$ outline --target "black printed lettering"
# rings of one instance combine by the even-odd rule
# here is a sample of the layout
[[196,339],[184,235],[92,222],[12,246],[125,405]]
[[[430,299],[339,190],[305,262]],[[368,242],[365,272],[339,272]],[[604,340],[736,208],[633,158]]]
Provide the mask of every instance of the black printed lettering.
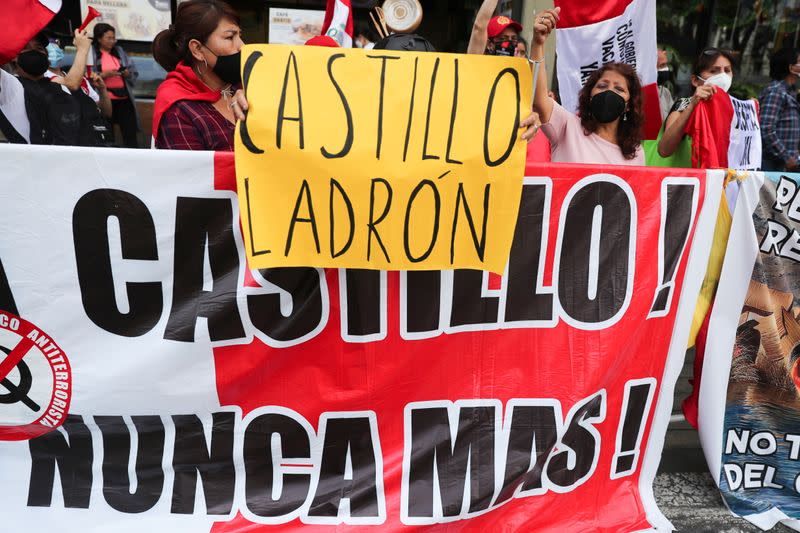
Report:
[[438,70],[439,70],[440,58],[437,57],[435,61],[430,84],[430,91],[429,95],[424,138],[422,154],[422,160],[439,160],[441,157],[428,153],[428,144],[433,103]]
[[377,127],[376,150],[376,159],[380,160],[381,156],[383,133],[384,101],[386,74],[386,69],[387,61],[392,60],[399,60],[401,56],[374,56],[368,55],[368,59],[381,59],[381,65],[380,86],[379,95],[379,103]]
[[[254,51],[248,57],[243,69],[242,80],[242,84],[245,97],[247,97],[249,84],[252,73],[258,60],[263,56],[263,52]],[[240,125],[239,130],[242,143],[247,150],[254,154],[263,154],[264,150],[257,147],[253,141],[249,132],[247,120],[245,115],[245,119],[240,121]]]
[[[469,513],[489,508],[494,491],[495,417],[499,415],[492,406],[475,407],[461,407],[459,411],[458,427],[454,443],[451,437],[448,408],[412,409],[411,414],[411,459],[409,473],[409,488],[408,515],[412,517],[433,517],[434,490],[438,489],[441,499],[443,517],[460,516],[466,483],[470,484]],[[438,473],[438,487],[434,488],[434,470]]]
[[[392,188],[387,180],[380,178],[373,178],[371,182],[370,191],[370,212],[368,225],[367,248],[367,260],[371,260],[372,245],[373,235],[387,262],[391,261],[388,253],[381,237],[376,228],[388,215],[391,207],[393,193]],[[386,198],[380,213],[375,219],[376,190],[376,186],[379,182],[384,187]]]
[[59,475],[65,508],[89,508],[93,477],[93,446],[91,433],[80,415],[69,415],[62,426],[66,436],[60,431],[54,431],[29,441],[31,460],[31,471],[28,494],[27,505],[33,507],[51,507],[55,482],[56,467]]
[[[319,475],[319,479],[308,515],[319,517],[334,517],[338,515],[342,499],[349,499],[350,517],[379,517],[379,508],[377,483],[376,444],[372,438],[370,420],[366,416],[352,418],[329,418],[325,424]],[[349,475],[345,470],[349,459],[352,471]]]
[[175,446],[173,459],[174,479],[171,512],[177,514],[190,514],[194,513],[196,488],[199,474],[208,515],[228,515],[232,509],[236,477],[233,455],[235,420],[235,413],[229,412],[213,413],[213,421],[210,444],[206,439],[203,424],[197,415],[176,415],[172,417],[175,428]]
[[[512,410],[503,486],[494,504],[496,506],[510,499],[521,484],[524,491],[543,489],[542,474],[546,461],[557,442],[558,424],[554,405],[514,405]],[[535,450],[535,457],[533,461],[531,455]]]
[[441,273],[437,271],[409,271],[405,273],[406,279],[406,317],[407,333],[421,333],[439,330],[440,312]]
[[410,141],[415,103],[416,90],[419,58],[415,57],[414,64],[414,69],[412,86],[410,99],[408,119],[403,154],[403,162],[406,161]]
[[452,150],[458,106],[459,84],[459,59],[454,59],[454,89],[452,101],[451,114],[448,134],[448,138],[446,152],[446,162],[450,164],[463,164],[463,162],[454,158],[452,154]]
[[1,260],[0,262],[0,310],[8,312],[16,315],[20,314],[17,307],[6,272]]
[[537,286],[543,266],[543,256],[546,252],[543,237],[543,225],[549,213],[547,186],[543,184],[524,184],[516,227],[509,258],[506,295],[505,322],[540,321],[553,321],[553,298],[552,289],[548,292],[540,292]]
[[[237,302],[240,268],[239,250],[234,237],[233,222],[233,207],[230,199],[177,197],[174,261],[174,276],[172,306],[164,336],[167,340],[193,342],[195,338],[195,325],[199,317],[207,317],[209,338],[213,341],[218,341],[243,338],[245,333]],[[212,278],[212,290],[204,290],[205,255]]]
[[[293,121],[298,123],[299,131],[299,146],[301,150],[304,149],[304,128],[302,99],[300,87],[300,81],[297,60],[294,53],[290,52],[287,62],[278,111],[278,115],[276,129],[276,145],[279,150],[282,146],[283,128],[285,121]],[[295,85],[297,97],[297,116],[286,116],[286,102],[290,71],[293,71],[293,81]]]
[[[311,229],[317,254],[321,252],[320,244],[310,187],[308,181],[304,179],[297,197],[291,221],[289,227],[286,241],[285,256],[288,257],[293,243],[295,228],[296,223],[309,223]],[[307,218],[300,217],[299,213],[305,201],[308,214]]]
[[132,481],[129,476],[128,467],[131,451],[131,437],[128,427],[121,416],[96,416],[95,421],[102,432],[103,444],[103,495],[109,506],[119,512],[135,514],[144,512],[152,508],[160,499],[164,483],[164,473],[162,467],[162,459],[164,454],[165,434],[164,426],[159,416],[132,416],[132,421],[138,435],[135,469],[136,481],[136,491],[131,491]]
[[[355,218],[352,203],[344,189],[336,179],[330,178],[330,192],[329,201],[330,253],[332,258],[336,258],[346,253],[350,248],[354,239],[355,229]],[[336,230],[335,203],[334,198],[336,195],[335,190],[347,209],[349,223],[348,238],[345,244],[340,249],[336,250],[335,240]]]
[[651,309],[651,313],[667,313],[675,286],[674,281],[679,263],[683,257],[693,222],[695,184],[668,183],[664,189],[662,185],[662,208],[666,210],[660,234],[662,255],[659,259],[659,268],[662,273],[662,278]]
[[547,467],[547,477],[550,482],[563,488],[576,487],[588,478],[596,465],[596,460],[599,454],[600,437],[593,424],[601,422],[605,417],[605,393],[599,393],[590,398],[577,408],[567,424],[567,428],[560,440],[559,451],[551,455]]
[[289,294],[292,302],[291,311],[285,317],[281,308],[281,297],[280,293],[260,294],[251,294],[247,296],[247,305],[252,325],[270,338],[280,342],[288,342],[303,338],[317,328],[321,323],[324,311],[321,284],[326,282],[314,268],[277,268],[259,270],[260,275],[267,281]]
[[99,327],[114,334],[127,337],[138,337],[150,331],[159,322],[163,309],[162,286],[160,282],[129,282],[125,283],[129,308],[127,312],[121,312],[116,303],[109,242],[108,220],[113,217],[119,222],[122,260],[158,261],[157,240],[153,218],[146,206],[139,198],[125,191],[110,189],[98,189],[85,194],[76,204],[73,213],[73,234],[78,278],[84,310],[89,318]]
[[458,269],[453,272],[453,291],[450,322],[450,327],[485,324],[495,324],[498,318],[499,298],[495,296],[483,297],[482,290],[484,271]]
[[[285,415],[271,413],[257,416],[248,424],[244,434],[243,457],[246,475],[245,482],[245,496],[247,508],[254,514],[261,517],[278,517],[287,515],[299,509],[305,501],[309,491],[311,478],[311,474],[280,473],[280,465],[283,457],[273,457],[271,445],[273,435],[278,435],[283,456],[298,460],[310,461],[310,442],[308,433],[297,421]],[[277,469],[282,477],[282,489],[276,499],[273,495],[273,487]]]
[[[587,324],[601,323],[617,315],[629,297],[629,264],[631,251],[632,207],[627,194],[620,186],[612,182],[596,181],[587,184],[574,195],[569,204],[564,225],[560,258],[558,285],[559,301],[563,310],[573,319]],[[600,226],[597,235],[597,241],[593,243],[593,227],[598,217]],[[595,283],[590,284],[590,274]]]
[[[404,247],[407,259],[413,263],[421,262],[428,258],[436,244],[439,232],[439,228],[441,207],[441,199],[437,188],[434,182],[426,179],[420,182],[411,193],[407,206],[404,225]],[[414,256],[411,250],[411,234],[410,230],[411,214],[415,200],[426,185],[433,195],[434,205],[434,212],[418,216],[418,220],[433,218],[432,227],[432,231],[428,247],[420,256]],[[419,236],[419,231],[414,233]]]
[[483,209],[483,214],[481,226],[480,236],[478,236],[471,210],[464,191],[463,183],[459,182],[456,198],[456,204],[454,212],[451,240],[450,253],[450,260],[451,266],[454,262],[455,248],[459,216],[463,202],[464,211],[477,256],[482,263],[484,260],[486,241],[486,230],[488,221],[490,193],[491,185],[487,183],[484,188]]
[[[511,154],[517,138],[520,121],[519,109],[521,96],[520,91],[520,82],[518,73],[514,69],[506,68],[498,74],[494,81],[487,104],[485,121],[484,138],[484,161],[490,167],[495,167],[500,165],[506,161]],[[514,102],[515,118],[510,134],[508,146],[505,152],[498,159],[493,160],[489,152],[490,130],[491,120],[495,105],[495,99],[498,86],[505,75],[510,75],[515,83],[515,98]]]
[[341,150],[336,153],[329,152],[326,148],[322,147],[321,152],[324,157],[328,159],[342,158],[350,152],[354,139],[354,130],[352,113],[347,98],[333,74],[333,63],[337,60],[345,57],[345,54],[339,53],[331,56],[328,61],[327,67],[328,75],[341,100],[346,119],[347,131],[344,144]]
[[382,279],[380,271],[360,269],[345,269],[344,276],[346,287],[340,289],[346,296],[346,306],[342,307],[341,312],[346,314],[344,318],[347,324],[346,333],[349,337],[362,337],[381,333],[381,317],[386,311],[381,307],[386,304],[382,301],[381,292]]

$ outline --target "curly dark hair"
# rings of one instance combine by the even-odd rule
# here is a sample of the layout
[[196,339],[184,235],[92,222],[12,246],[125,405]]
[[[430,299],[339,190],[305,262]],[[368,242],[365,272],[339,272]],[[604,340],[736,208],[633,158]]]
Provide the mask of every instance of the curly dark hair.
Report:
[[633,159],[641,143],[644,118],[642,107],[642,89],[640,79],[632,67],[624,63],[608,63],[590,74],[579,94],[578,103],[578,114],[581,119],[582,126],[586,135],[596,132],[600,123],[591,115],[590,107],[591,93],[597,83],[604,74],[609,71],[617,72],[626,79],[630,96],[626,110],[623,116],[624,120],[620,120],[617,132],[617,143],[625,159]]

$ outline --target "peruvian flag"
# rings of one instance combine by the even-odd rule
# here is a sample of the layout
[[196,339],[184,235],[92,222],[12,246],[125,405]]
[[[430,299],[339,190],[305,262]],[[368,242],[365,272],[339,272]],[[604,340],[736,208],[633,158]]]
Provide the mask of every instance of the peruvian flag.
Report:
[[559,24],[556,31],[557,68],[559,91],[563,106],[570,111],[577,110],[578,94],[588,76],[603,64],[611,62],[624,62],[634,67],[642,80],[645,118],[644,131],[645,139],[655,139],[661,126],[661,120],[657,84],[656,0],[602,0],[591,2],[583,0],[555,0],[555,5],[561,8]]
[[4,64],[14,59],[21,49],[40,31],[48,24],[61,7],[61,0],[3,0],[0,9],[0,26],[8,29],[0,43],[0,64]]
[[322,35],[326,35],[332,38],[342,47],[348,48],[353,46],[353,20],[351,0],[327,0],[326,12],[322,31]]
[[692,166],[696,168],[730,168],[736,170],[757,170],[761,166],[762,147],[758,115],[760,110],[755,100],[740,100],[718,89],[709,100],[700,102],[690,118],[684,132],[692,138]]

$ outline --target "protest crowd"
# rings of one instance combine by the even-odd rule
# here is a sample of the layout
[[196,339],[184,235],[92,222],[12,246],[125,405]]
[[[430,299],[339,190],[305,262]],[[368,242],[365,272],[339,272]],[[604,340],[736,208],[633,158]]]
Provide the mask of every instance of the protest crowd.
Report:
[[[151,131],[139,136],[141,124],[133,89],[138,76],[136,65],[117,42],[113,25],[96,22],[91,35],[84,28],[69,36],[46,30],[37,33],[2,69],[0,120],[4,142],[59,145],[136,147],[150,143],[157,149],[233,150],[234,122],[245,117],[247,102],[240,90],[240,50],[243,45],[238,12],[223,2],[198,0],[182,3],[171,25],[153,39],[152,54],[169,76],[157,91]],[[467,50],[439,50],[443,51],[526,58],[538,73],[531,116],[523,123],[529,141],[542,126],[534,159],[567,162],[645,165],[643,84],[634,69],[624,63],[609,63],[585,76],[582,90],[569,99],[578,101],[577,109],[566,109],[548,83],[544,46],[558,25],[560,8],[541,11],[529,22],[533,37],[530,47],[522,35],[524,25],[505,16],[495,16],[497,1],[485,0],[477,11]],[[686,97],[675,96],[675,63],[662,48],[657,54],[659,102],[663,121],[654,154],[667,158],[675,154],[691,129],[700,102],[707,102],[711,121],[727,119],[710,103],[717,92],[728,92],[736,74],[738,51],[707,47],[695,60]],[[748,169],[791,170],[797,168],[800,125],[795,87],[800,71],[798,49],[786,46],[773,52],[770,62],[771,84],[764,87],[757,101],[763,151],[759,162],[750,162]],[[359,48],[434,51],[423,35],[392,35],[380,39],[367,21],[355,22],[360,31],[351,42]],[[308,45],[341,46],[335,39],[326,36],[309,39]],[[73,63],[65,65],[65,48],[69,44],[75,48]]]
[[[266,43],[245,42],[248,22],[231,2],[225,0],[184,0],[170,2],[169,24],[162,24],[146,49],[164,78],[158,80],[151,103],[142,101],[136,84],[141,83],[144,63],[132,48],[141,51],[142,43],[120,37],[120,27],[113,17],[104,16],[102,2],[82,0],[82,26],[68,30],[44,20],[27,24],[25,40],[5,45],[0,37],[0,145],[45,145],[59,148],[46,148],[61,155],[64,147],[92,148],[93,158],[116,149],[125,162],[155,155],[166,158],[174,151],[215,152],[208,162],[214,196],[194,203],[193,193],[179,193],[177,202],[168,205],[170,229],[190,243],[183,248],[176,243],[173,255],[165,259],[158,246],[164,246],[163,220],[154,222],[144,202],[128,191],[117,191],[98,177],[92,192],[84,194],[75,204],[73,227],[77,236],[81,230],[90,236],[85,242],[75,237],[75,258],[80,276],[80,289],[90,293],[96,278],[112,291],[126,292],[128,301],[118,309],[115,303],[103,308],[99,298],[85,297],[81,301],[87,309],[95,305],[91,321],[106,331],[128,339],[147,334],[160,320],[162,307],[170,316],[160,340],[195,342],[195,321],[198,317],[208,319],[208,342],[220,351],[213,354],[221,360],[220,353],[240,363],[247,360],[232,341],[250,335],[270,349],[292,349],[305,342],[311,342],[327,321],[329,300],[338,302],[341,316],[341,339],[338,330],[332,335],[337,343],[383,341],[387,330],[385,313],[379,307],[398,298],[404,340],[439,342],[440,340],[456,338],[456,332],[471,335],[482,329],[499,332],[516,328],[515,322],[532,328],[553,328],[553,339],[576,349],[614,352],[619,342],[621,347],[628,338],[644,344],[656,343],[665,354],[675,349],[669,343],[672,321],[665,325],[656,321],[666,316],[674,320],[685,275],[688,280],[689,251],[702,236],[710,243],[701,261],[701,272],[692,286],[700,296],[695,318],[691,316],[694,305],[687,312],[681,307],[681,318],[689,317],[683,333],[689,338],[689,349],[695,353],[693,390],[683,405],[685,416],[681,421],[697,428],[699,411],[703,402],[700,391],[700,375],[703,368],[703,354],[715,350],[713,338],[707,336],[714,331],[713,307],[721,314],[726,310],[719,303],[712,305],[725,254],[717,245],[720,238],[727,243],[734,220],[735,202],[731,197],[742,188],[740,200],[755,213],[756,227],[767,227],[751,254],[746,249],[741,256],[752,259],[757,251],[800,263],[800,234],[784,218],[800,223],[800,187],[788,178],[774,175],[776,191],[759,205],[757,195],[747,188],[744,176],[761,175],[761,182],[769,181],[771,175],[800,173],[800,22],[793,38],[783,39],[769,49],[769,81],[746,91],[737,85],[745,55],[753,49],[731,49],[723,46],[705,46],[688,61],[685,54],[681,58],[673,48],[653,39],[653,45],[634,47],[631,11],[621,9],[615,16],[622,17],[606,42],[600,39],[603,61],[594,61],[594,52],[586,52],[578,37],[579,30],[590,33],[593,23],[607,31],[600,16],[580,25],[576,13],[591,11],[584,0],[551,2],[525,19],[516,20],[499,0],[477,0],[469,32],[461,32],[462,49],[444,49],[434,47],[435,40],[425,36],[420,1],[403,0],[401,11],[410,21],[388,20],[381,7],[373,9],[378,2],[367,2],[369,10],[364,9],[354,20],[350,0],[329,0],[323,31],[319,35],[303,34],[302,50],[326,53],[325,62],[313,65],[327,65],[318,69],[319,79],[331,80],[330,93],[341,97],[343,122],[348,127],[340,153],[337,135],[314,148],[314,156],[325,160],[313,166],[314,171],[329,164],[335,167],[356,143],[363,153],[366,143],[356,135],[376,136],[375,160],[388,159],[389,145],[405,146],[402,157],[404,164],[410,144],[414,152],[418,140],[422,147],[420,168],[434,160],[451,165],[446,173],[421,180],[409,195],[386,176],[373,176],[366,193],[351,193],[357,187],[341,178],[339,182],[332,177],[324,185],[325,199],[319,200],[319,191],[308,185],[303,175],[296,202],[285,208],[291,213],[284,258],[290,255],[293,231],[299,234],[307,227],[318,256],[329,242],[331,259],[345,257],[348,249],[364,245],[368,261],[371,253],[390,262],[391,245],[384,246],[391,225],[400,226],[405,213],[403,233],[406,258],[415,263],[429,257],[439,231],[440,204],[446,204],[446,181],[454,177],[446,175],[465,163],[473,164],[479,159],[485,174],[516,162],[523,168],[523,157],[515,160],[515,150],[524,151],[524,164],[539,174],[526,173],[518,212],[508,215],[513,231],[509,231],[505,270],[496,269],[475,274],[465,266],[447,269],[440,266],[417,272],[381,267],[373,279],[373,273],[344,264],[340,274],[326,273],[323,268],[338,268],[327,264],[291,264],[284,273],[283,268],[257,267],[240,276],[238,249],[245,265],[261,254],[263,256],[284,251],[284,243],[258,251],[252,223],[255,217],[250,211],[250,194],[255,188],[253,175],[243,176],[247,158],[262,157],[261,162],[293,142],[296,134],[301,149],[312,135],[308,92],[303,93],[306,115],[302,111],[300,82],[297,80],[296,101],[291,80],[301,78],[294,52],[277,71],[282,80],[273,81],[276,87],[282,82],[283,92],[255,97],[247,84],[256,78],[255,62],[266,61],[263,49],[250,54],[245,45]],[[395,508],[389,511],[401,514],[404,526],[448,522],[449,518],[481,518],[485,513],[508,503],[513,508],[513,500],[538,495],[567,494],[594,474],[600,452],[595,454],[587,444],[593,437],[599,449],[599,438],[592,424],[607,417],[605,389],[562,409],[561,404],[547,400],[529,405],[513,397],[503,408],[509,410],[503,422],[497,421],[493,430],[497,435],[488,440],[456,447],[455,440],[471,423],[482,425],[482,430],[491,431],[493,422],[486,422],[484,413],[477,410],[487,408],[475,400],[475,404],[457,402],[459,393],[452,393],[445,405],[410,407],[403,412],[410,427],[419,427],[419,435],[432,435],[448,444],[440,445],[438,440],[434,451],[418,451],[416,437],[409,429],[404,436],[414,449],[406,454],[392,450],[395,477],[402,477],[402,489],[396,489]],[[293,422],[291,416],[279,410],[269,415],[281,419],[284,433],[299,436],[297,450],[281,449],[273,438],[273,451],[279,449],[285,464],[259,463],[256,459],[242,459],[248,469],[254,464],[270,472],[260,482],[271,483],[274,468],[276,477],[281,477],[280,468],[288,468],[284,484],[296,493],[288,503],[278,498],[283,488],[270,488],[271,502],[260,509],[262,514],[248,509],[245,519],[270,524],[271,515],[289,517],[287,521],[299,517],[301,504],[304,506],[302,522],[325,525],[344,523],[334,521],[340,515],[339,502],[348,499],[347,511],[364,510],[358,505],[370,497],[368,489],[355,495],[337,488],[326,488],[324,476],[341,467],[341,477],[355,485],[354,478],[371,468],[357,462],[374,460],[371,455],[349,457],[356,444],[343,444],[341,465],[326,463],[325,453],[335,454],[336,446],[318,439],[324,438],[324,431],[309,430],[306,444],[306,426],[311,427],[305,419]],[[755,274],[752,281],[746,275],[740,293],[750,290],[739,321],[734,329],[738,350],[734,354],[734,377],[746,381],[768,380],[763,376],[780,381],[782,390],[800,391],[800,296],[791,294],[793,286],[788,282],[781,290],[767,286],[771,264],[754,268],[759,275],[764,274],[763,286]],[[652,427],[645,422],[656,393],[646,371],[617,387],[621,408],[614,404],[614,416],[620,416],[619,433],[603,434],[604,446],[615,446],[609,465],[602,463],[603,475],[613,481],[632,474],[644,461],[643,437]],[[455,136],[469,137],[473,133],[460,131],[457,125],[459,107],[470,98],[467,90],[459,94],[459,75],[462,83],[468,85],[477,81],[463,78],[468,66],[464,58],[480,56],[481,67],[490,61],[502,68],[492,87],[485,114],[485,131],[474,134],[482,136],[484,158],[475,155],[459,160],[457,150],[451,150]],[[509,200],[489,196],[500,189],[488,184],[477,192],[484,191],[482,227],[476,192],[458,183],[453,195],[455,207],[440,219],[451,225],[444,231],[449,239],[450,266],[459,244],[466,241],[482,262],[485,250],[490,201],[505,204]],[[364,121],[355,128],[351,111],[364,102],[350,94],[351,101],[336,80],[347,67],[337,63],[336,52],[354,47],[362,51],[352,51],[381,61],[378,123],[374,130],[363,127]],[[486,467],[486,463],[498,467],[489,477],[476,474],[467,481],[467,491],[456,495],[455,488],[429,489],[432,509],[440,504],[443,510],[440,517],[435,510],[430,511],[431,522],[425,522],[428,502],[423,496],[415,499],[408,495],[408,486],[449,485],[443,473],[431,474],[430,480],[421,475],[416,478],[404,470],[416,461],[452,474],[460,464],[464,471]],[[404,125],[384,123],[385,106],[399,108],[399,102],[384,102],[384,81],[398,74],[386,74],[387,64],[401,64],[403,54],[414,54],[413,67],[394,79],[411,80],[410,108]],[[435,205],[435,227],[432,245],[421,255],[413,255],[408,235],[414,200],[431,194],[431,205]],[[514,111],[516,118],[503,126],[517,130],[510,144],[499,140],[499,127],[491,121],[493,112],[502,113],[503,103],[494,101],[496,91],[508,89],[501,81],[505,75],[516,82],[522,100]],[[164,295],[173,290],[173,310],[167,310],[169,303],[162,298],[161,288],[143,265],[139,273],[130,265],[118,272],[111,265],[121,251],[121,260],[140,263],[173,262],[174,288],[172,282],[164,284]],[[277,134],[262,135],[259,140],[275,139],[275,147],[258,143],[248,118],[253,115],[262,101],[278,102]],[[634,264],[645,256],[650,263],[636,273],[646,272],[656,278],[656,296],[648,294],[644,303],[629,304],[645,292],[625,297],[632,287]],[[191,493],[189,500],[175,497],[170,511],[172,514],[189,514],[194,511],[194,484],[197,474],[192,470],[181,482],[175,473],[174,492]],[[454,79],[454,92],[447,95],[446,120],[435,121],[435,126],[430,126],[437,74],[441,79]],[[255,316],[260,310],[268,318],[261,322],[251,321],[265,332],[270,326],[275,330],[266,336],[253,335],[246,327],[212,319],[215,314]],[[230,520],[244,520],[237,514],[233,495],[225,502],[224,490],[205,493],[207,510],[216,505],[214,514],[229,516]],[[651,172],[653,168],[665,168],[659,177],[664,184],[636,184],[633,188],[621,178],[609,177],[617,169],[624,176],[624,172]],[[212,431],[173,415],[175,428],[165,434],[173,436],[182,434],[191,444]],[[616,325],[620,318],[635,307],[635,312],[643,313],[642,329],[628,323],[624,340],[617,334],[602,336],[602,330]],[[255,369],[248,379],[249,370],[218,371],[220,380],[253,379],[256,384],[248,386],[251,392],[271,385]],[[760,455],[757,436],[750,441],[744,435],[727,433],[724,455],[731,455],[737,450],[737,437],[743,450],[755,450],[753,454]],[[237,425],[248,421],[254,426],[246,412],[214,412],[214,435],[223,433],[227,414]],[[475,337],[455,351],[495,353],[494,340]],[[172,461],[181,460],[179,445],[165,453],[163,443],[151,467],[164,477],[158,469]],[[726,470],[716,482],[721,491],[755,477]],[[201,444],[185,453],[197,462],[218,460],[219,448],[206,449]],[[95,464],[95,479],[78,469],[71,473],[58,459],[60,477],[79,484],[82,474],[90,484],[100,478]],[[299,380],[280,389],[280,394],[314,396],[313,386]],[[584,531],[613,531],[613,527],[601,527],[600,513],[579,517]],[[319,313],[321,327],[299,324],[263,325],[271,320],[279,322]],[[304,481],[303,461],[319,451],[322,470]],[[786,441],[772,448],[788,448],[794,462],[800,458],[800,435],[786,435]],[[184,164],[190,169],[190,158],[199,154],[178,154],[179,158],[164,164],[169,171],[179,175]],[[485,528],[474,526],[474,531],[527,531],[523,521],[505,527],[497,521]],[[437,56],[430,75],[418,82],[419,56]],[[247,193],[246,203],[239,203],[240,212],[215,203],[229,193],[241,197]],[[366,237],[362,238],[354,227],[354,210],[359,217],[364,205],[368,205]],[[474,409],[475,413],[455,421],[444,422],[437,418],[453,409]],[[0,322],[5,318],[4,311],[14,311],[3,307],[5,289],[13,284],[8,282],[0,261]],[[602,208],[570,218],[578,209],[572,204],[595,199]],[[153,423],[147,416],[134,417],[114,430],[127,430],[135,426],[141,432],[146,423]],[[400,270],[399,292],[386,291],[386,271]],[[246,454],[257,447],[251,435],[230,440],[230,447],[241,446]],[[350,231],[338,235],[334,229],[334,217],[349,213]],[[384,363],[374,363],[372,349],[357,368],[364,371],[367,382],[370,371]],[[567,373],[562,369],[561,375],[544,365],[539,370],[544,381],[558,382]],[[51,501],[31,489],[27,506],[49,507]],[[64,453],[66,446],[39,450],[31,443],[31,455],[37,450],[45,459]],[[621,6],[668,4],[666,0],[618,0]],[[544,350],[539,342],[520,337],[517,350]],[[3,388],[9,386],[5,377],[10,372],[0,358],[0,405],[4,403]],[[574,303],[570,290],[585,281],[579,286],[591,295],[585,302]],[[508,456],[487,458],[481,450],[508,446]],[[88,240],[99,231],[101,244],[96,246],[100,258],[81,258],[89,250],[93,254],[95,241]],[[551,229],[551,210],[561,209],[561,229]],[[101,413],[94,439],[113,423]],[[336,408],[321,418],[333,435]],[[411,116],[427,105],[427,121],[424,127]],[[89,491],[71,497],[65,489],[65,500],[84,501],[89,508]],[[39,470],[43,477],[54,476],[56,458]],[[574,337],[555,333],[555,327],[573,327],[580,331]],[[418,402],[435,404],[438,396],[425,389]],[[318,228],[311,202],[317,210],[317,218],[331,221],[329,232]],[[541,177],[545,171],[564,172],[561,183]],[[386,502],[374,503],[376,517],[386,520]],[[624,505],[634,509],[639,504],[623,490],[613,496],[637,504]],[[509,144],[505,155],[495,159],[490,152],[500,145]],[[619,276],[603,286],[603,267]],[[523,275],[520,264],[538,269],[530,280]],[[198,477],[220,475],[216,466],[208,466]],[[785,515],[771,514],[762,524],[788,520]],[[575,218],[594,226],[589,232],[581,233],[580,223],[572,223]],[[12,0],[17,8],[27,2],[46,4],[49,0]],[[391,209],[400,209],[398,197],[410,198],[399,216]],[[276,163],[276,170],[296,163],[291,157]],[[336,278],[339,293],[328,293],[327,283]],[[618,368],[612,357],[604,364],[610,375]],[[586,272],[575,257],[584,252],[588,258]],[[708,205],[720,209],[706,219],[701,217]],[[251,490],[250,484],[243,489],[240,482],[227,479],[225,482],[243,491]],[[772,486],[768,471],[760,488],[782,489]],[[416,379],[425,380],[426,368],[415,368]],[[610,245],[597,236],[602,232],[614,235]],[[105,481],[121,473],[104,468]],[[126,331],[126,319],[136,315],[136,324]],[[304,304],[292,306],[291,297],[307,298]],[[641,417],[640,427],[629,426],[629,418]],[[631,524],[631,530],[646,530],[647,523]],[[718,197],[709,197],[708,192],[719,182]],[[588,330],[598,334],[598,338],[586,340],[583,336]],[[101,457],[97,443],[87,456]],[[766,24],[760,12],[755,18],[756,27]],[[290,366],[288,357],[275,365],[279,369]],[[465,381],[484,386],[480,375]],[[442,390],[451,386],[445,378],[436,383]],[[336,401],[346,400],[347,392],[336,391]],[[453,65],[440,59],[444,54],[453,54]],[[381,525],[366,518],[352,524]],[[570,365],[583,364],[574,362],[581,358],[565,354]],[[669,423],[668,415],[659,421],[665,433]],[[486,479],[497,481],[497,489],[485,487]],[[765,204],[784,215],[766,214]],[[564,180],[576,181],[586,188],[570,184],[568,193]],[[581,174],[582,165],[591,166],[591,175]],[[240,305],[225,300],[231,294],[239,298]],[[575,450],[568,457],[557,458],[565,449]],[[800,471],[793,485],[800,494]],[[653,514],[650,509],[640,512],[648,521]],[[631,407],[636,399],[643,406],[639,412]],[[768,349],[781,350],[787,354],[773,356]],[[338,427],[340,438],[345,439],[347,428]],[[297,105],[296,117],[284,108]],[[375,435],[368,419],[366,436]],[[381,190],[387,199],[381,215]],[[111,438],[101,453],[111,453]],[[647,204],[638,200],[663,195]],[[225,238],[212,239],[213,231],[219,231]],[[296,509],[285,512],[282,506],[296,504]],[[270,291],[256,292],[256,285],[270,288]],[[746,516],[746,506],[732,510]],[[637,27],[636,40],[647,33]],[[110,169],[127,177],[127,169]],[[241,237],[224,239],[241,229]],[[775,329],[767,333],[761,319]],[[463,491],[460,478],[451,484]],[[503,378],[491,386],[503,389]],[[528,223],[532,229],[527,233],[519,229]],[[335,510],[326,509],[330,501],[336,501]],[[156,422],[153,435],[164,430]],[[145,456],[143,441],[140,437],[140,455]],[[760,506],[751,514],[768,513]],[[102,218],[90,209],[104,209]],[[225,217],[243,217],[231,224]],[[439,253],[447,266],[447,251]],[[209,287],[224,282],[224,290]],[[79,434],[91,441],[91,431]],[[652,53],[641,59],[642,48]],[[800,521],[794,520],[793,527],[800,531]],[[792,16],[800,20],[800,6]],[[575,380],[582,375],[571,367]],[[524,372],[513,378],[525,381]],[[0,14],[8,8],[0,1]],[[199,253],[193,245],[209,249]],[[576,249],[568,251],[573,237]],[[119,281],[127,274],[133,281]],[[2,417],[0,417],[0,441],[2,441]],[[608,216],[609,205],[613,206],[613,216]],[[106,195],[99,200],[92,195],[99,191],[98,195]],[[393,0],[387,0],[384,7],[388,9]],[[325,120],[324,112],[314,119]],[[665,393],[672,400],[672,388]],[[576,516],[584,511],[580,509],[573,510]],[[119,243],[108,236],[113,232]],[[582,476],[572,473],[584,469]],[[242,297],[236,296],[237,291],[244,291]],[[406,134],[403,143],[396,140]],[[525,281],[515,283],[514,276]],[[534,294],[526,294],[533,285]],[[5,164],[0,160],[0,174]],[[357,309],[361,319],[354,319]],[[20,369],[20,383],[25,379]],[[424,409],[430,409],[433,414],[425,414]],[[652,479],[642,481],[642,488]],[[213,504],[214,497],[223,503]],[[251,304],[255,312],[244,307]],[[11,358],[11,350],[3,350]],[[141,318],[149,312],[154,316]],[[685,341],[679,348],[685,351]],[[266,82],[259,78],[262,88]]]

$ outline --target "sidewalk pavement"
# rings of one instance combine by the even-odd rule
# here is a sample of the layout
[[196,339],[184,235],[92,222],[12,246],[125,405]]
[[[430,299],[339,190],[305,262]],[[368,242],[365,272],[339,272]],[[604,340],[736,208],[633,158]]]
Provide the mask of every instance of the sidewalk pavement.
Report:
[[[684,420],[670,424],[667,433],[659,471],[654,484],[654,493],[660,509],[672,523],[678,533],[756,533],[762,530],[743,519],[733,516],[723,503],[721,496],[708,470],[696,430]],[[676,386],[673,408],[673,415],[681,414],[681,402],[692,391],[688,381],[692,377],[693,353],[687,355],[681,376]],[[791,528],[780,525],[771,530],[772,533],[783,533],[794,532]]]
[[[733,516],[724,505],[720,495],[710,475],[706,472],[675,472],[671,473],[663,472],[657,475],[654,485],[655,496],[660,509],[672,523],[678,533],[759,533],[761,529],[740,518]],[[780,525],[770,530],[775,533],[793,532],[790,528]]]

